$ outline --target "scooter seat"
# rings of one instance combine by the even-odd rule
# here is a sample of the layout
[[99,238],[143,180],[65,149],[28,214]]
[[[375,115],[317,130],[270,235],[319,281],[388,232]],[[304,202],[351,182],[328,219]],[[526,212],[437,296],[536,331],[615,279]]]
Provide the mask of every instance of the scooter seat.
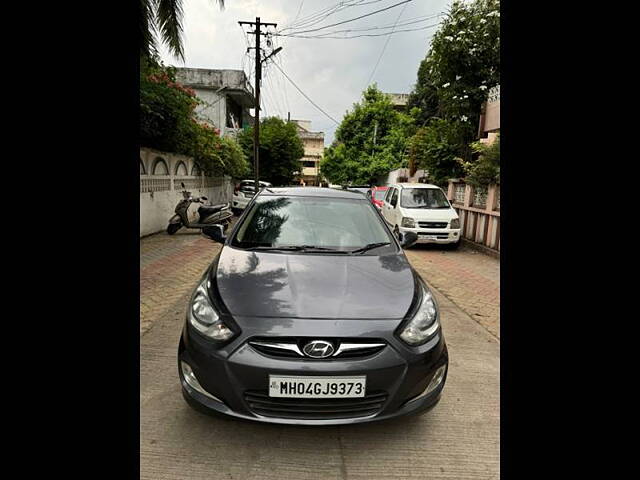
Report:
[[203,205],[199,207],[198,212],[201,216],[204,215],[210,215],[218,212],[228,205],[226,204],[220,204],[216,205]]

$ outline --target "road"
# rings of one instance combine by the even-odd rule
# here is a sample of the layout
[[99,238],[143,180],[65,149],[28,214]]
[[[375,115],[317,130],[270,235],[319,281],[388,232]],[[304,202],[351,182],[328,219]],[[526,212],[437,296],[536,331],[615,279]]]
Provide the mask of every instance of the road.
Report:
[[500,353],[498,311],[499,260],[471,250],[446,251],[436,247],[415,247],[407,251],[408,258],[433,289],[441,309],[443,329],[449,350],[450,366],[447,383],[440,403],[425,415],[356,426],[308,427],[265,425],[210,417],[192,410],[181,397],[177,371],[176,351],[188,298],[197,281],[220,247],[197,233],[183,231],[172,237],[162,233],[141,240],[140,437],[140,479],[286,479],[305,480],[413,478],[427,479],[499,479]]

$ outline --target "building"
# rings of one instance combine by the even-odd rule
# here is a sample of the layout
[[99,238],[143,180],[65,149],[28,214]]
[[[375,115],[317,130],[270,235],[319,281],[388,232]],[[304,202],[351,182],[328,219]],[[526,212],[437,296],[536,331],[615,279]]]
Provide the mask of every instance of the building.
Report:
[[409,100],[409,94],[401,93],[385,93],[390,99],[392,103],[395,110],[402,112],[406,112],[407,108],[408,98]]
[[220,70],[185,68],[177,68],[176,75],[176,81],[194,90],[197,96],[202,102],[195,110],[196,117],[200,120],[219,129],[221,136],[228,136],[235,137],[240,130],[252,124],[253,118],[249,113],[249,109],[254,107],[255,102],[254,91],[245,74],[242,70]]
[[481,142],[487,143],[489,144],[493,142],[499,133],[500,129],[500,85],[497,85],[489,90],[487,101],[483,105],[480,117],[478,136]]
[[308,186],[319,186],[322,179],[320,172],[320,163],[324,150],[324,132],[315,132],[311,131],[311,122],[306,120],[290,120],[296,124],[298,134],[304,145],[304,155],[301,161],[301,168],[297,177],[300,184]]

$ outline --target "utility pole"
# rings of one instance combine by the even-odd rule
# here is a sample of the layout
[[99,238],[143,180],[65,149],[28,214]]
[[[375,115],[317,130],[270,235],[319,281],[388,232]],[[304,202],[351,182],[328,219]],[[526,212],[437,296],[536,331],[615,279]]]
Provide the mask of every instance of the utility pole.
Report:
[[261,26],[271,26],[276,27],[277,23],[268,23],[260,21],[260,17],[256,17],[255,22],[241,21],[238,22],[240,26],[247,24],[255,26],[255,31],[247,33],[256,35],[255,56],[255,105],[254,134],[254,185],[256,194],[259,190],[259,147],[260,113],[260,85],[262,74],[262,63],[260,43],[261,37]]
[[374,125],[373,144],[372,151],[372,158],[374,155],[374,151],[376,143],[376,139],[378,123],[376,119],[376,121]]

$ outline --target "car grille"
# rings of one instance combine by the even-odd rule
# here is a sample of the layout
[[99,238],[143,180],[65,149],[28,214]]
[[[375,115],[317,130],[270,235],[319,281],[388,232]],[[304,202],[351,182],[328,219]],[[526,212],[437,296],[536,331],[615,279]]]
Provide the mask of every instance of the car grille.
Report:
[[269,397],[265,391],[245,391],[245,399],[251,411],[262,416],[296,419],[338,419],[369,416],[378,413],[383,407],[387,399],[387,393],[382,391],[369,393],[363,398],[319,399],[285,398]]
[[355,343],[348,340],[332,340],[336,353],[330,357],[317,359],[313,359],[306,356],[301,352],[305,344],[310,339],[294,339],[290,338],[264,339],[255,338],[248,342],[255,349],[264,354],[277,357],[300,358],[307,360],[315,360],[326,361],[332,359],[336,359],[366,357],[374,354],[385,348],[386,342],[379,340],[375,340],[367,341],[360,339]]
[[418,222],[419,227],[424,228],[446,228],[448,224],[448,222]]

